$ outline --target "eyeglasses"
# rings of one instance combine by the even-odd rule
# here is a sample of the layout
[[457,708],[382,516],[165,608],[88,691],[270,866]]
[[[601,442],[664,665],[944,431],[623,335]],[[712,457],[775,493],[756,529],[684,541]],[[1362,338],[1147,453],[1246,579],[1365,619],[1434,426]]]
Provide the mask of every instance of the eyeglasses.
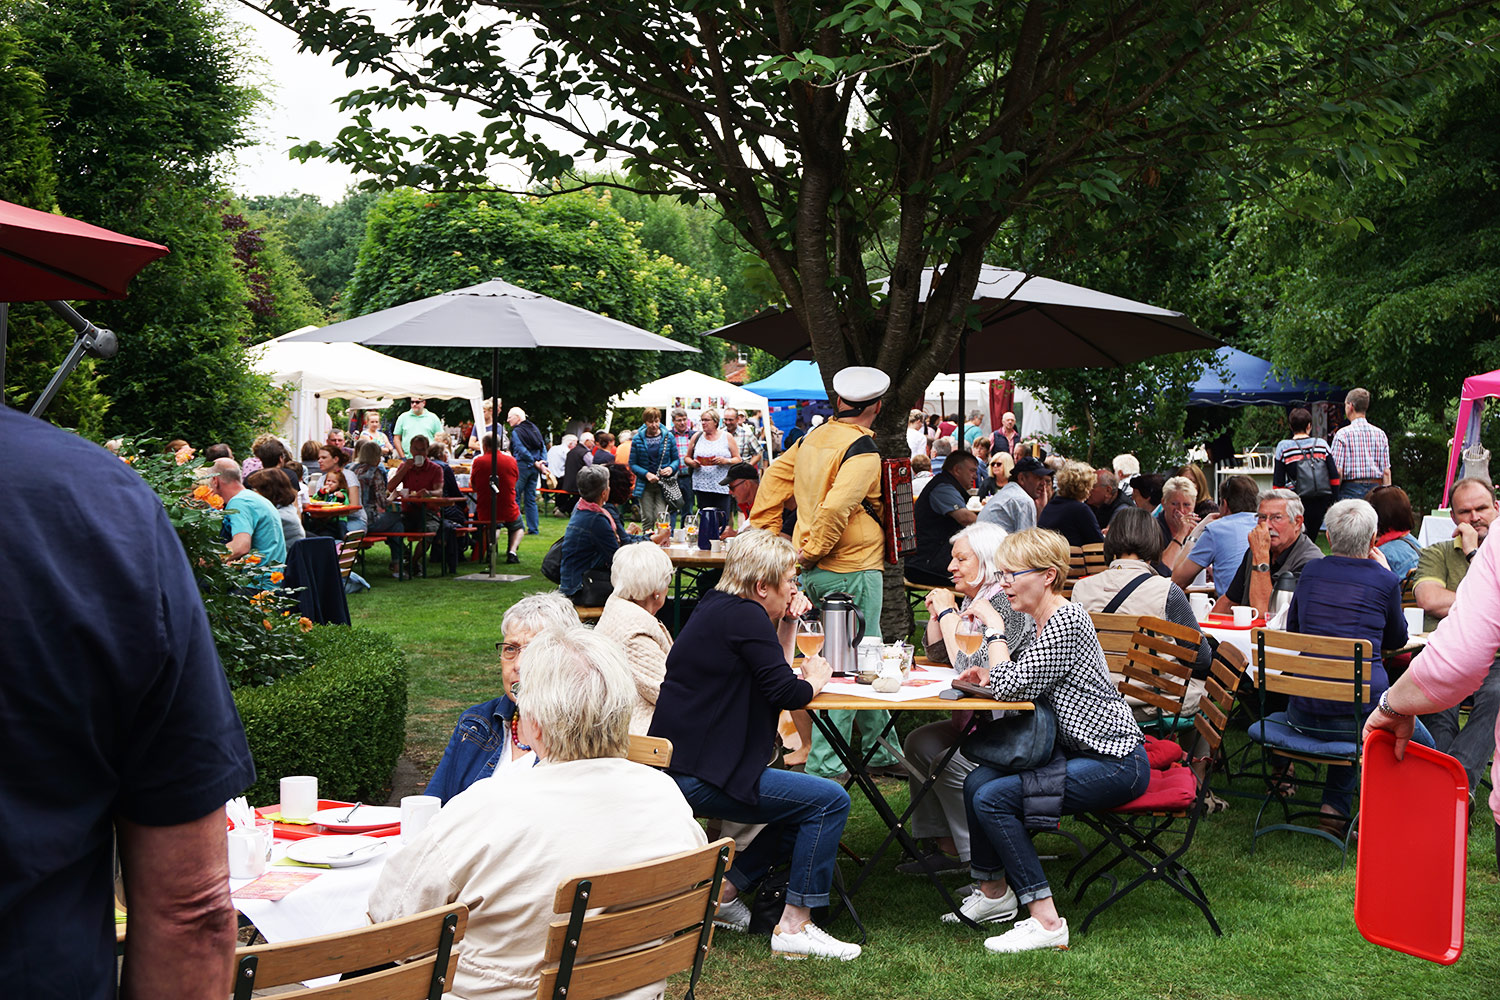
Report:
[[1012,584],[1016,578],[1030,574],[1044,571],[1050,567],[1036,568],[1016,572],[1008,571],[1001,571],[998,575],[999,581],[1003,584]]
[[1291,520],[1286,514],[1282,513],[1268,515],[1260,514],[1256,516],[1257,523],[1286,523]]
[[496,643],[496,648],[500,651],[502,659],[508,661],[512,661],[516,659],[526,647],[529,643],[519,643],[502,641]]
[[995,461],[990,463],[990,468],[1004,467],[1004,462],[1000,461]]

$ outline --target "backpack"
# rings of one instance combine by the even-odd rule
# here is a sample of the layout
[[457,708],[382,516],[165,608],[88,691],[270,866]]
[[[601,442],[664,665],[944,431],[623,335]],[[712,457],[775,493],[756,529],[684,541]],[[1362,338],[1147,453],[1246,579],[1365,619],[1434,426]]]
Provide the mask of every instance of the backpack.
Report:
[[1292,486],[1295,493],[1301,498],[1317,497],[1331,495],[1332,491],[1325,454],[1315,450],[1316,445],[1306,445],[1301,448],[1288,451],[1288,459],[1294,451],[1301,456],[1296,462],[1287,462],[1292,473]]

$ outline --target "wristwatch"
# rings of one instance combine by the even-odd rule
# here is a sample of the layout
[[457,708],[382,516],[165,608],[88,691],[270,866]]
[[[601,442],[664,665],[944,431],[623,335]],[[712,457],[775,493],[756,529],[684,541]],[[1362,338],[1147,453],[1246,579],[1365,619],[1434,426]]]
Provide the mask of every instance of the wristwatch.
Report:
[[1269,572],[1271,568],[1269,562],[1263,562],[1261,563],[1255,563],[1250,566],[1251,572]]
[[1409,714],[1399,712],[1390,707],[1388,699],[1388,690],[1381,693],[1377,707],[1384,713],[1397,719],[1408,718]]

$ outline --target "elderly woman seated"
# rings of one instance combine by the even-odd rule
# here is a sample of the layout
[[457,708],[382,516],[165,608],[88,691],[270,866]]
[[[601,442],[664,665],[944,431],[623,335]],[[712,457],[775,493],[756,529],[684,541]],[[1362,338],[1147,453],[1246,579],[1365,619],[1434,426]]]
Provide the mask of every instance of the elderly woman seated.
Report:
[[791,865],[784,907],[770,942],[773,953],[791,957],[856,958],[861,947],[835,939],[810,921],[811,908],[828,904],[840,837],[849,813],[850,797],[838,783],[806,773],[771,769],[779,711],[805,707],[828,681],[832,670],[821,655],[804,658],[802,679],[791,669],[797,618],[812,606],[796,589],[796,552],[787,538],[754,528],[729,541],[721,583],[701,600],[670,652],[650,735],[671,739],[674,749],[669,772],[696,813],[740,823],[770,823],[736,859],[725,881],[717,923],[742,932],[749,926],[750,911],[739,895],[750,890],[790,849]]
[[613,639],[623,651],[636,683],[636,700],[630,726],[631,734],[645,734],[649,730],[672,643],[670,632],[656,616],[664,605],[673,572],[672,562],[658,545],[623,545],[614,555],[610,578],[613,589],[595,626],[595,631]]
[[[624,659],[613,640],[577,625],[569,629],[552,628],[533,638],[518,662],[524,681],[526,711],[519,723],[519,741],[535,749],[537,766],[505,768],[449,801],[425,829],[392,853],[368,899],[371,918],[386,922],[452,902],[468,903],[469,921],[451,991],[467,1000],[531,1000],[537,993],[557,885],[582,872],[640,864],[705,845],[707,838],[672,780],[660,771],[626,760],[634,687]],[[623,996],[660,997],[662,982]]]
[[[610,486],[610,473],[607,465],[584,466],[578,471],[577,482],[580,498],[571,515],[561,545],[560,589],[562,593],[577,605],[591,607],[603,605],[612,591],[609,576],[615,553],[620,546],[645,541],[627,533],[617,511],[605,506]],[[663,529],[650,539],[661,545],[669,536],[669,529]]]
[[[1087,611],[1062,596],[1069,564],[1069,548],[1063,536],[1041,529],[1028,529],[1005,538],[996,556],[1001,586],[1014,609],[1029,615],[1036,625],[1031,641],[1012,659],[1011,644],[1020,640],[1005,616],[987,602],[974,602],[972,609],[985,626],[983,641],[990,657],[987,667],[972,667],[959,675],[962,680],[987,685],[997,699],[1046,702],[1056,714],[1056,739],[1053,761],[1030,773],[1034,791],[1041,790],[1045,800],[1060,801],[1062,813],[1107,808],[1135,799],[1146,790],[1150,770],[1141,732],[1129,708],[1110,680],[1103,652]],[[968,821],[972,839],[971,875],[980,883],[961,908],[976,923],[1009,920],[1025,905],[1030,913],[1005,933],[985,940],[986,950],[1001,953],[1068,947],[1068,925],[1060,915],[1027,829],[1053,817],[1028,814],[1039,798],[1022,793],[1025,776],[980,765],[964,781]]]
[[[990,603],[1009,623],[1006,630],[1017,637],[1013,655],[1029,641],[1030,619],[1012,608],[1000,587],[994,557],[1007,532],[997,525],[978,521],[952,536],[952,557],[948,568],[953,590],[933,590],[926,597],[929,616],[924,642],[929,657],[940,662],[950,662],[958,672],[988,664],[988,649],[981,644],[974,653],[965,652],[961,643],[973,641],[979,631],[972,607],[976,601]],[[896,866],[905,874],[965,870],[969,867],[970,839],[963,794],[964,779],[976,765],[956,750],[910,819],[911,835],[932,840],[933,849],[921,858]],[[952,718],[917,728],[905,738],[903,750],[909,762],[924,776],[963,735],[963,718]],[[915,797],[921,785],[914,778],[910,793]],[[960,629],[972,638],[959,639]]]
[[547,629],[564,629],[581,624],[572,605],[555,592],[523,597],[507,609],[502,620],[502,639],[499,646],[502,692],[497,698],[469,707],[460,719],[424,792],[447,801],[476,781],[496,774],[514,761],[530,757],[531,746],[522,739],[515,724],[519,711],[520,656],[536,636]]

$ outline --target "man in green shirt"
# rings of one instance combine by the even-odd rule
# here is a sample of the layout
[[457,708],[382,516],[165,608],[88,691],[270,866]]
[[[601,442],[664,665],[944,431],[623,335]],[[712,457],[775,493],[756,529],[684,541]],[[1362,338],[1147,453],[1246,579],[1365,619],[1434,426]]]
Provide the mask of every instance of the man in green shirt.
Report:
[[[1469,565],[1487,537],[1488,530],[1500,512],[1492,485],[1482,479],[1466,478],[1455,483],[1450,493],[1452,519],[1455,526],[1453,539],[1422,548],[1415,573],[1414,597],[1425,613],[1424,629],[1430,633],[1448,613]],[[1460,730],[1458,707],[1421,717],[1440,749],[1462,762],[1468,777],[1471,796],[1493,752],[1495,723],[1500,710],[1500,659],[1496,660],[1475,696],[1468,723]]]
[[413,438],[419,435],[426,437],[430,443],[444,429],[440,418],[426,410],[426,399],[414,397],[410,401],[411,409],[399,417],[395,425],[392,443],[397,458],[403,460],[407,457],[403,442],[409,443]]

